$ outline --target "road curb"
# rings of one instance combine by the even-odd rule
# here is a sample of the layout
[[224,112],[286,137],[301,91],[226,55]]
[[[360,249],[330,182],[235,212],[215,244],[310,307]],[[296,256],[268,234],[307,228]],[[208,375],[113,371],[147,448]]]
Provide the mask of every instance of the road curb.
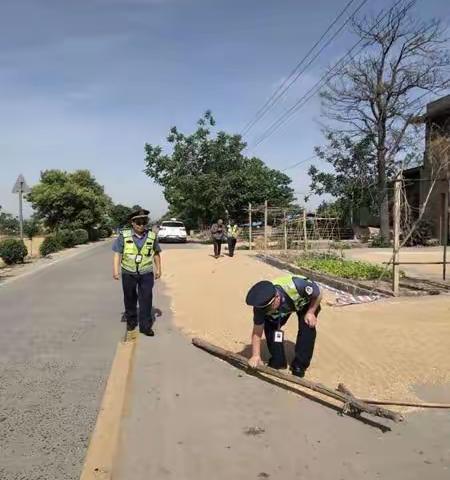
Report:
[[121,421],[125,406],[129,381],[130,380],[134,354],[137,341],[119,342],[116,351],[102,400],[95,427],[90,440],[86,456],[79,480],[109,480],[113,478],[113,468],[119,442]]

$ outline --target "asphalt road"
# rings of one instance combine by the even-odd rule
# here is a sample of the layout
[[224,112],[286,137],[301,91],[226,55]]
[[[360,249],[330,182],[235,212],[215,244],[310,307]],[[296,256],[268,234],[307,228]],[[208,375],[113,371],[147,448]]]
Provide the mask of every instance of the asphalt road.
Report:
[[[78,480],[89,439],[96,417],[117,344],[124,332],[124,324],[120,323],[122,304],[120,284],[111,279],[111,243],[107,242],[53,265],[0,287],[0,480]],[[162,249],[179,247],[165,244]]]

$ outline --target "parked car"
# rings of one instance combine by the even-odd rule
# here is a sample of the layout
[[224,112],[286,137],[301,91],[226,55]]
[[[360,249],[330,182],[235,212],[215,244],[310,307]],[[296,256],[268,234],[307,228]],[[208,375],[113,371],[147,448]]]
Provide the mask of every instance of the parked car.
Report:
[[187,234],[186,229],[184,223],[175,219],[170,220],[161,222],[158,233],[158,238],[160,242],[168,242],[172,241],[185,243],[187,240]]

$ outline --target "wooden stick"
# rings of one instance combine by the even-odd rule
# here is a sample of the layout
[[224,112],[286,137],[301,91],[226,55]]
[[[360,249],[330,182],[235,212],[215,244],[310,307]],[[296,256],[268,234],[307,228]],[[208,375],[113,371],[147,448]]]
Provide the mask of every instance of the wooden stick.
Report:
[[[358,399],[363,402],[374,405],[382,405],[405,406],[425,408],[435,408],[450,409],[450,404],[448,403],[419,402],[407,401],[390,401],[386,400],[364,399]],[[348,388],[344,384],[339,384],[338,391],[344,393],[351,394]]]
[[382,405],[403,406],[410,407],[427,408],[446,409],[450,409],[450,404],[448,403],[419,402],[407,401],[385,400],[365,399],[361,399],[361,401],[371,404],[376,405]]
[[206,341],[199,338],[192,338],[193,345],[232,363],[236,364],[250,374],[255,371],[270,375],[314,391],[344,403],[343,413],[365,412],[375,416],[382,417],[398,422],[403,421],[403,417],[401,414],[382,408],[370,405],[352,396],[327,387],[321,384],[278,371],[266,366],[259,366],[253,369],[248,364],[248,360],[243,356],[214,345]]

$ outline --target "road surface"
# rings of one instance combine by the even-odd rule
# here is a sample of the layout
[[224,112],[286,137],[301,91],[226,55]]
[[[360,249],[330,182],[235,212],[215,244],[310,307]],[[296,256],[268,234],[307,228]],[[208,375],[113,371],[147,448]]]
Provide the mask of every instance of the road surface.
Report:
[[89,437],[96,420],[98,409],[117,345],[124,332],[124,324],[119,322],[122,309],[120,284],[111,279],[111,242],[99,244],[73,257],[0,286],[0,480],[78,480]]

